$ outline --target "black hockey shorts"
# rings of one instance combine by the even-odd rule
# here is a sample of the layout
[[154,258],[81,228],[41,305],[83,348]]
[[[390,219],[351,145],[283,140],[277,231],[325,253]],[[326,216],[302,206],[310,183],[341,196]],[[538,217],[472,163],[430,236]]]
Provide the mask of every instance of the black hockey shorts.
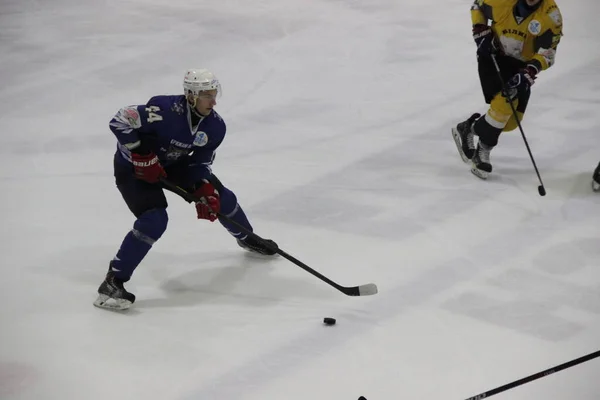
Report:
[[[169,190],[158,184],[151,184],[136,178],[133,174],[133,167],[117,160],[118,156],[115,154],[114,165],[114,173],[116,185],[129,209],[137,217],[149,210],[159,208],[167,208],[168,204],[165,196],[164,189]],[[169,180],[189,191],[193,191],[196,183],[191,180],[187,163],[178,163],[165,168]],[[215,175],[212,174],[208,179],[220,193],[225,191],[223,185]]]
[[[499,78],[495,66],[491,57],[478,57],[478,69],[480,81],[486,104],[490,104],[492,100],[498,93],[502,91],[502,82]],[[524,62],[508,56],[497,55],[496,57],[501,73],[503,82],[506,84],[518,71],[526,66]],[[530,96],[530,90],[526,93],[520,94],[517,109],[518,112],[523,113],[525,112]]]

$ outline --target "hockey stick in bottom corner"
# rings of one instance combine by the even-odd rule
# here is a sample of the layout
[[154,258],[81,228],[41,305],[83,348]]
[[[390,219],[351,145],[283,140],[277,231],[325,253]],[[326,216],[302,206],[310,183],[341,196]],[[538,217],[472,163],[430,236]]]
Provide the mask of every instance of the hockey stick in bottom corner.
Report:
[[[378,293],[378,287],[373,283],[350,287],[342,286],[323,275],[282,250],[278,247],[270,245],[267,241],[227,216],[217,212],[218,217],[226,222],[236,226],[241,232],[259,241],[271,250],[275,252],[289,261],[303,269],[343,293],[349,296],[366,296]],[[179,195],[189,202],[196,202],[200,200],[191,193],[166,179],[161,179],[161,183],[168,189]]]
[[518,380],[499,387],[466,399],[467,400],[481,400],[511,389],[524,384],[552,374],[590,360],[600,357],[600,350],[587,355],[565,363]]

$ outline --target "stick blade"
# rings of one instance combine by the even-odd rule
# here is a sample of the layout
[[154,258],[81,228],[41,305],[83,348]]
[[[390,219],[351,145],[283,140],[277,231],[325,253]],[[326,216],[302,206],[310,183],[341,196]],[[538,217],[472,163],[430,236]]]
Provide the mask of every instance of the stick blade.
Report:
[[378,290],[377,286],[373,283],[363,285],[350,287],[345,287],[337,285],[336,288],[345,294],[349,296],[367,296],[377,294]]
[[370,283],[368,284],[362,285],[358,287],[359,295],[360,296],[365,296],[374,295],[378,293],[378,289],[376,285],[374,283]]

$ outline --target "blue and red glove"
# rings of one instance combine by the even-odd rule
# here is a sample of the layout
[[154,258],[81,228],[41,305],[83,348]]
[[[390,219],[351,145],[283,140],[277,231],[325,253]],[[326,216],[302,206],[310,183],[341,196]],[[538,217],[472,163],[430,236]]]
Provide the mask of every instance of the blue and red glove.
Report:
[[206,180],[203,180],[201,186],[195,190],[194,195],[200,200],[196,202],[197,218],[200,219],[206,219],[214,222],[218,217],[217,213],[220,211],[220,197],[218,192],[212,184]]
[[153,152],[146,154],[131,153],[131,156],[135,177],[150,183],[156,183],[162,178],[166,177],[167,175],[158,158]]

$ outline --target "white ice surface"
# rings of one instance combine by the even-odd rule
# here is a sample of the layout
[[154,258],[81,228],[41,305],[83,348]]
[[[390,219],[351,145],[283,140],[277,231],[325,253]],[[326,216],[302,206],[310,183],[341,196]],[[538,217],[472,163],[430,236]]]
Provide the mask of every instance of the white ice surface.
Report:
[[[493,153],[494,173],[487,183],[476,179],[459,158],[449,128],[475,111],[485,111],[476,71],[469,15],[470,0],[223,0],[219,1],[85,0],[3,0],[0,4],[0,180],[1,188],[0,393],[1,400],[212,399],[354,400],[439,399],[460,400],[600,349],[600,195],[590,192],[591,173],[600,159],[600,50],[597,0],[561,0],[566,29],[554,67],[539,78],[523,125],[549,195],[537,195],[537,180],[519,132],[504,135]],[[218,108],[228,124],[228,135],[217,156],[214,171],[236,194],[259,234],[276,240],[283,249],[345,286],[376,282],[381,293],[369,298],[347,298],[284,259],[266,262],[247,257],[219,225],[197,221],[192,207],[170,195],[170,227],[138,269],[128,287],[139,297],[134,309],[120,315],[91,306],[108,263],[134,221],[113,184],[112,157],[116,143],[107,122],[124,105],[145,103],[152,95],[180,93],[184,69],[195,66],[212,68],[225,87]],[[496,396],[498,400],[551,399],[597,400],[600,396],[600,358]],[[321,325],[325,315],[339,320],[335,328]]]

